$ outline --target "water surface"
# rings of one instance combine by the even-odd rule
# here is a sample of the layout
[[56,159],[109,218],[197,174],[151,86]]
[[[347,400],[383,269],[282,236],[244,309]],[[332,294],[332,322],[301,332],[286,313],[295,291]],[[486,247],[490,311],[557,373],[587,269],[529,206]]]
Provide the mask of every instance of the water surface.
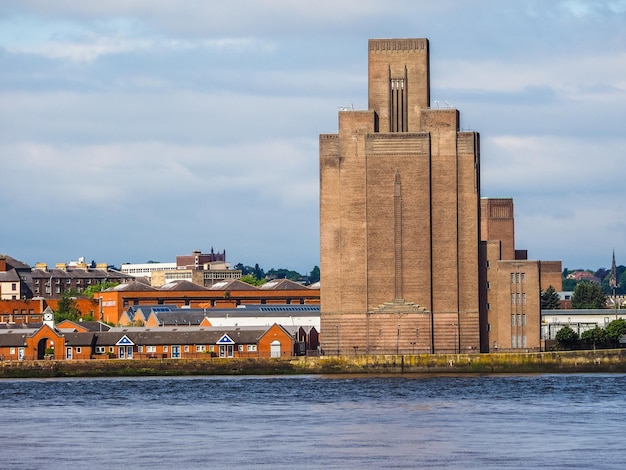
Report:
[[626,469],[626,410],[624,406],[625,374],[572,375],[341,377],[304,376],[288,377],[220,377],[0,380],[0,468],[15,469],[105,468],[109,469],[172,468],[355,468],[520,469],[539,468]]

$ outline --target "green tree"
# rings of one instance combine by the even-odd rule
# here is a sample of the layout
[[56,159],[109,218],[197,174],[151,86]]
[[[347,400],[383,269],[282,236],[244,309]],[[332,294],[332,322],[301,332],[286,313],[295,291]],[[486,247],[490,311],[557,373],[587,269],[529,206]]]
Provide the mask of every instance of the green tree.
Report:
[[73,296],[73,292],[67,290],[63,295],[57,306],[57,310],[55,313],[55,323],[65,320],[77,321],[80,317],[80,311],[78,310],[76,301]]
[[577,284],[572,297],[572,305],[574,309],[593,309],[604,308],[606,301],[606,295],[603,291],[600,285],[594,282],[583,281]]
[[266,279],[259,279],[253,274],[248,274],[241,277],[241,281],[254,286],[258,286],[262,285],[266,283]]
[[576,286],[579,283],[574,279],[563,279],[562,284],[563,291],[568,292],[574,291]]
[[258,263],[256,264],[255,264],[253,273],[255,277],[259,280],[261,280],[265,278],[265,274],[264,270],[260,268]]
[[605,329],[612,346],[617,347],[620,345],[619,340],[623,335],[626,335],[626,319],[615,319],[608,324]]
[[583,332],[580,337],[581,340],[587,348],[592,349],[601,348],[599,349],[605,348],[610,346],[611,342],[605,329],[598,327]]
[[119,282],[108,281],[104,281],[106,282],[91,285],[85,289],[82,294],[88,298],[93,299],[94,293],[103,291],[109,288],[119,285]]
[[276,269],[273,268],[267,272],[267,278],[284,279],[289,279],[295,281],[301,280],[303,276],[299,273],[295,271],[289,270],[284,268]]
[[555,290],[551,284],[545,291],[541,293],[541,309],[547,309],[551,310],[560,308],[560,298],[558,294]]
[[319,281],[320,279],[320,270],[319,266],[315,266],[309,275],[309,283],[315,283]]
[[565,326],[558,331],[555,337],[558,349],[562,349],[567,350],[573,349],[577,346],[579,341],[579,337],[577,333],[573,329],[568,326]]

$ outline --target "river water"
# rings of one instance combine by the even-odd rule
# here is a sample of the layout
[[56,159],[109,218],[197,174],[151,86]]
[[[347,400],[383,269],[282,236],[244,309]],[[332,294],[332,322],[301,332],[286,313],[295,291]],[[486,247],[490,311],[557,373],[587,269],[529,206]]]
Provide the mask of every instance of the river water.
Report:
[[319,376],[274,377],[221,377],[0,380],[0,469],[109,469],[292,468],[355,469],[401,468],[475,469],[621,469],[626,468],[626,374],[569,375],[323,377]]

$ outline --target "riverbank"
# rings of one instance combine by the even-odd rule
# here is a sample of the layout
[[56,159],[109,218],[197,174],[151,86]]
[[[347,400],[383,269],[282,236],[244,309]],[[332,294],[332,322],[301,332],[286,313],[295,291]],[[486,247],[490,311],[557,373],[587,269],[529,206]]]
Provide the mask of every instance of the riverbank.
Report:
[[367,355],[345,356],[301,357],[285,359],[227,359],[209,358],[201,360],[186,360],[176,359],[64,361],[26,361],[0,362],[0,378],[100,377],[143,376],[235,375],[343,374],[442,374],[477,373],[481,374],[502,373],[577,373],[626,372],[626,349],[529,353],[405,355]]

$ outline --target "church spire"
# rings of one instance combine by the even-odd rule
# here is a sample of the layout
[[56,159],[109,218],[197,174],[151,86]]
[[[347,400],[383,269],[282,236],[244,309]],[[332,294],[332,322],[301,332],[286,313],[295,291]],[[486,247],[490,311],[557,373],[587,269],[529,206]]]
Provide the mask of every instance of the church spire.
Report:
[[617,280],[617,271],[615,257],[615,253],[613,249],[612,264],[610,278],[609,282],[609,286],[614,289],[618,287]]

